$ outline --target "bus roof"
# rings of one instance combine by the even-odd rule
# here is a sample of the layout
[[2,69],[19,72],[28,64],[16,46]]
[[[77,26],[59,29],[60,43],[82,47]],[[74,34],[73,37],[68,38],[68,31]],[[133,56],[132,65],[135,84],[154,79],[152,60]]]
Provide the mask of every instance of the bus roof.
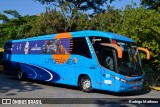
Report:
[[98,31],[90,30],[86,30],[86,34],[89,36],[100,36],[109,38],[119,40],[130,42],[134,42],[134,40],[128,37],[124,36],[123,36],[119,34],[108,32]]
[[[108,38],[113,39],[120,40],[128,42],[134,42],[134,40],[128,37],[120,35],[121,34],[110,33],[112,32],[106,32],[94,30],[82,30],[84,31],[80,31],[70,32],[73,38],[76,37],[83,37],[88,36],[88,37],[91,36],[99,36]],[[41,40],[54,39],[54,37],[58,34],[48,34],[50,35],[46,35],[34,37],[24,39],[14,40],[10,40],[6,42],[21,42],[26,41]],[[84,35],[85,33],[85,36]]]

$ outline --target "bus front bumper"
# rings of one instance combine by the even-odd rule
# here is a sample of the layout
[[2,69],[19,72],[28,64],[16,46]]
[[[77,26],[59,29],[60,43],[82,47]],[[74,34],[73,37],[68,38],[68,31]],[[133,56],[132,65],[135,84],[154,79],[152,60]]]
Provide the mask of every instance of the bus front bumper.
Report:
[[143,83],[137,84],[130,84],[119,82],[119,85],[115,85],[115,92],[125,92],[134,91],[141,90],[143,86]]

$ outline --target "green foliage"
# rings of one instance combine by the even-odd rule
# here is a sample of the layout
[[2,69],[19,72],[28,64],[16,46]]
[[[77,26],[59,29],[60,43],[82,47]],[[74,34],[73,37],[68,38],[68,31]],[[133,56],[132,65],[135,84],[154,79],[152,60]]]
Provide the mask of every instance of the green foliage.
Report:
[[67,27],[66,29],[67,24],[66,19],[61,13],[56,11],[57,10],[51,10],[47,9],[45,13],[40,15],[41,16],[37,16],[36,20],[35,20],[33,25],[32,23],[32,29],[28,32],[26,32],[27,37],[39,35],[48,34],[62,32],[66,31]]
[[[0,48],[3,48],[4,44],[6,40],[15,39],[26,38],[26,36],[24,35],[27,31],[26,28],[28,27],[24,26],[27,25],[28,22],[29,25],[35,20],[36,16],[23,16],[25,17],[21,17],[12,19],[8,19],[8,21],[4,23],[0,24],[0,39],[1,43],[0,44]],[[29,28],[30,30],[31,28],[31,27]],[[21,32],[24,31],[26,32]]]
[[2,22],[4,23],[9,21],[8,17],[5,15],[0,13],[0,20],[4,21]]
[[157,10],[160,6],[160,0],[141,0],[141,4],[148,8],[152,9],[156,9]]
[[14,18],[20,18],[22,16],[15,10],[7,10],[3,11],[4,13],[12,15]]
[[31,29],[33,29],[33,27],[32,27],[35,23],[35,21],[37,17],[38,16],[25,16],[20,19],[20,21],[24,23],[20,24],[19,29],[18,27],[17,35],[16,39],[23,38],[31,37],[28,35],[30,34],[28,34]]
[[0,14],[0,20],[4,21],[2,22],[4,23],[8,22],[10,20],[5,14],[7,14],[11,15],[15,18],[20,18],[22,16],[15,10],[4,10],[3,12],[4,14],[1,13]]
[[[122,15],[121,20],[119,20],[120,28],[115,30],[115,31],[120,34],[129,36],[130,37],[133,39],[134,39],[138,46],[141,46],[147,48],[151,53],[151,59],[150,61],[152,65],[160,65],[160,50],[159,52],[160,46],[160,41],[159,37],[160,33],[160,20],[159,22],[160,17],[160,13],[159,11],[151,10],[146,10],[145,8],[141,7],[139,8],[133,9],[133,8],[126,10],[125,10],[121,13]],[[142,58],[144,58],[144,55],[142,55]]]
[[35,0],[33,1],[37,1],[43,4],[50,4],[56,7],[60,7],[58,8],[61,9],[61,12],[71,12],[71,16],[75,11],[75,10],[82,11],[84,12],[88,10],[93,11],[93,13],[100,13],[104,12],[104,8],[101,7],[103,6],[108,3],[107,2],[107,1],[111,2],[115,0]]
[[120,10],[114,10],[113,8],[109,7],[108,6],[108,11],[106,11],[106,12],[102,14],[98,14],[93,17],[92,17],[91,21],[92,19],[92,26],[94,26],[93,29],[99,30],[112,32],[116,32],[115,29],[118,29],[119,23],[120,17],[121,19]]

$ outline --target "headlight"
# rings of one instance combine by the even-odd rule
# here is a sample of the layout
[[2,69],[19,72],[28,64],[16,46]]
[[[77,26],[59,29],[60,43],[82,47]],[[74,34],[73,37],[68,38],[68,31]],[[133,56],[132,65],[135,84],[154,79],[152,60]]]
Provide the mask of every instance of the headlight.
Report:
[[115,76],[115,78],[116,80],[120,80],[120,78]]
[[126,82],[126,80],[120,78],[115,76],[112,77],[119,81],[124,82]]
[[119,79],[121,80],[120,81],[125,82],[127,81],[123,79]]

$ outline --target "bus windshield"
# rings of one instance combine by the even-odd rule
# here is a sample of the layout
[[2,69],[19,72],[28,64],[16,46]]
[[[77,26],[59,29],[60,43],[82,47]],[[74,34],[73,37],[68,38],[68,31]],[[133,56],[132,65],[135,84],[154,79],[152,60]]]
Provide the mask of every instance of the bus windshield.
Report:
[[[138,52],[137,48],[133,42],[128,42],[117,40],[112,40],[112,43],[108,38],[100,37],[90,37],[90,42],[91,40],[92,46],[93,46],[98,60],[100,65],[105,68],[123,75],[130,76],[139,76],[143,75],[142,66],[140,56]],[[118,57],[118,53],[116,48],[113,47],[115,44],[119,46],[122,50],[122,57]],[[116,54],[117,52],[117,57],[115,56]],[[108,45],[111,44],[113,45]]]
[[122,58],[117,58],[118,71],[117,72],[124,75],[131,76],[139,76],[143,74],[141,61],[140,56],[138,52],[136,47],[134,46],[132,46],[132,44],[123,43],[117,42],[117,44],[121,47],[123,51],[122,56]]

